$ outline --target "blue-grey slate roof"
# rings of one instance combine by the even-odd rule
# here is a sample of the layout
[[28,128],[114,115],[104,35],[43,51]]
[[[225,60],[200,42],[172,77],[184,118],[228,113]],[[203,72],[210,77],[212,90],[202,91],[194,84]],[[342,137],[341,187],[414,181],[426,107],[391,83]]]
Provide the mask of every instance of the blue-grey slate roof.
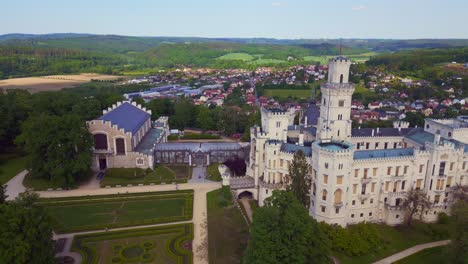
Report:
[[320,116],[320,110],[318,106],[314,103],[313,103],[309,105],[305,111],[302,119],[301,122],[302,123],[304,124],[305,120],[305,117],[307,117],[307,125],[309,126],[313,125],[317,125],[318,121],[318,119]]
[[130,132],[134,135],[138,131],[150,116],[147,112],[142,110],[128,102],[125,102],[98,118],[99,120],[110,121],[113,125],[117,125],[119,129],[124,129],[125,132]]
[[[426,142],[434,142],[434,134],[425,131],[421,128],[418,129],[413,131],[407,135],[405,137],[413,141],[422,146],[424,146]],[[456,148],[463,148],[464,152],[468,152],[468,144],[465,144],[462,142],[452,139],[441,138],[441,142],[450,142],[454,144]]]
[[407,156],[413,156],[414,152],[414,148],[399,148],[395,149],[389,149],[375,150],[371,150],[355,151],[354,154],[354,159],[363,159],[384,158],[398,157]]
[[403,136],[407,135],[409,133],[416,128],[401,128],[401,130],[398,130],[398,128],[379,128],[379,133],[377,133],[377,129],[375,128],[353,128],[352,131],[352,137],[371,137],[372,135],[372,130],[374,130],[374,136],[384,137]]
[[280,150],[284,152],[291,153],[295,153],[300,150],[305,154],[305,156],[311,157],[312,155],[312,151],[311,147],[303,146],[287,143],[283,143],[281,146]]

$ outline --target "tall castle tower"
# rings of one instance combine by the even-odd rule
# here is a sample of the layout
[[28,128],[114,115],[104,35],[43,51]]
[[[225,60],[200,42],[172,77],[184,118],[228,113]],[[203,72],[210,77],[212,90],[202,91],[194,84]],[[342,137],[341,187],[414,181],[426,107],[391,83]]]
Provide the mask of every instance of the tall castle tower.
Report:
[[352,122],[350,121],[352,95],[354,91],[354,84],[348,83],[349,77],[349,72],[351,61],[343,56],[338,56],[329,60],[328,82],[322,85],[321,88],[322,98],[320,112],[320,117],[318,121],[318,131],[317,136],[319,140],[348,140],[351,135]]

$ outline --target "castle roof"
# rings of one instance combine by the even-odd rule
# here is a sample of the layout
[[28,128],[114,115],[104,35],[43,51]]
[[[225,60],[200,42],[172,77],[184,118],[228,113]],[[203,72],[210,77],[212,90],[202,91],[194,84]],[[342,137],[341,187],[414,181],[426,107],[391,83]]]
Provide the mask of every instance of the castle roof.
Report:
[[363,159],[384,158],[400,157],[405,156],[413,156],[414,152],[414,148],[399,148],[395,149],[391,149],[373,150],[369,150],[355,151],[354,154],[354,159]]
[[113,125],[117,125],[119,129],[124,129],[125,132],[130,132],[135,135],[136,133],[146,121],[146,120],[150,118],[150,114],[136,106],[128,102],[123,102],[122,104],[116,107],[110,111],[98,118],[99,120],[108,121],[112,123]]
[[[369,137],[373,136],[385,137],[400,136],[404,136],[411,132],[411,131],[415,129],[416,128],[401,128],[400,130],[397,128],[379,128],[379,132],[377,134],[377,129],[375,128],[354,128],[351,133],[353,138],[354,137]],[[372,131],[374,130],[374,135],[373,135]]]
[[283,143],[281,146],[280,151],[286,152],[289,153],[295,153],[300,150],[305,154],[305,156],[311,157],[312,155],[312,151],[311,147],[303,146],[287,143]]
[[318,119],[320,116],[320,111],[316,104],[310,104],[307,108],[301,121],[303,124],[305,121],[305,117],[307,117],[307,124],[308,126],[313,125],[317,125]]

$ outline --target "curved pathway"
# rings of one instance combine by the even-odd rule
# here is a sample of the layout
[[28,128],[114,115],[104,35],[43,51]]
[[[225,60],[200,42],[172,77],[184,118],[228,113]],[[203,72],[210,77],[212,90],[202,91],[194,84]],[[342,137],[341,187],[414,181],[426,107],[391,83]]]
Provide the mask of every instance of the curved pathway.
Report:
[[450,243],[450,240],[442,240],[444,241],[439,241],[428,243],[417,245],[390,256],[374,263],[375,264],[388,264],[392,263],[409,256],[418,252],[425,249],[446,245]]
[[23,170],[14,177],[4,185],[7,185],[6,191],[6,195],[8,195],[7,200],[12,200],[16,199],[19,195],[21,193],[26,191],[26,187],[24,187],[23,182],[23,181],[25,177],[28,172],[27,170]]

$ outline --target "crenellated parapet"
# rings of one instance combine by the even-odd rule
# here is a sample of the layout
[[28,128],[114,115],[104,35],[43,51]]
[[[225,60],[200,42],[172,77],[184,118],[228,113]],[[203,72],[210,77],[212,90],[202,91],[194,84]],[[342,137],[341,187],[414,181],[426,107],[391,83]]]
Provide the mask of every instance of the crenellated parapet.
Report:
[[124,101],[120,101],[122,102],[117,102],[117,103],[112,105],[112,106],[107,108],[102,111],[104,116],[104,114],[106,114],[111,111],[115,109],[121,105],[125,103],[128,103],[133,105],[134,106],[135,106],[141,110],[146,112],[147,113],[151,115],[152,113],[152,111],[147,109],[139,104],[135,103],[137,102]]

